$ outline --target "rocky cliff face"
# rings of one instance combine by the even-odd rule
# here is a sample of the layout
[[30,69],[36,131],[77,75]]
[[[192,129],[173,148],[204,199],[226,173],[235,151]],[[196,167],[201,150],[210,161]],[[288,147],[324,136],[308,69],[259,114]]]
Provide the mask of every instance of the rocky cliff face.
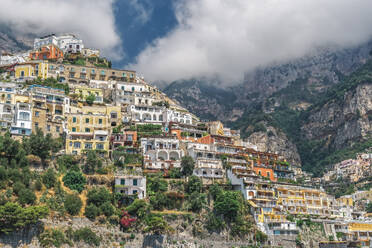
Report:
[[7,27],[0,25],[0,53],[5,52],[15,53],[25,51],[31,49],[33,45],[33,36],[31,35],[19,35],[12,32],[9,27]]
[[368,82],[357,86],[355,90],[346,92],[341,102],[333,100],[328,102],[319,109],[312,111],[307,123],[301,128],[307,139],[312,140],[327,140],[331,149],[341,149],[346,147],[354,142],[361,140],[364,140],[371,135],[372,131],[371,125],[372,107],[372,82]]
[[272,152],[278,152],[279,155],[284,157],[287,161],[293,165],[297,166],[301,166],[301,160],[296,147],[288,138],[283,132],[274,128],[275,127],[268,126],[266,132],[255,132],[250,135],[247,139],[249,142],[256,145],[259,151]]

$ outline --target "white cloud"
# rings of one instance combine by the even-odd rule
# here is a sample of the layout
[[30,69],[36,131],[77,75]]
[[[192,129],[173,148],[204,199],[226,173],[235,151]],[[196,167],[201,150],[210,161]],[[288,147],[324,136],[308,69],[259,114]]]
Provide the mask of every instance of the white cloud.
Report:
[[[150,19],[153,11],[153,8],[150,1],[145,1],[144,3],[140,3],[139,0],[128,0],[130,5],[131,5],[136,12],[137,14],[136,20],[143,24],[147,23]],[[146,8],[144,5],[145,4],[148,6]]]
[[9,25],[14,32],[26,34],[31,33],[39,35],[43,35],[53,33],[74,33],[79,35],[87,46],[101,49],[104,55],[109,57],[115,60],[120,59],[123,54],[121,47],[121,41],[115,29],[115,19],[113,9],[113,0],[36,0],[1,0],[0,17],[0,24]]
[[194,77],[220,77],[225,83],[241,80],[245,72],[252,70],[258,66],[263,66],[302,56],[320,47],[328,46],[343,47],[355,45],[366,41],[372,37],[372,30],[370,26],[372,22],[372,1],[360,0],[220,0],[183,0],[175,8],[177,18],[179,23],[176,28],[163,37],[156,40],[139,54],[133,67],[146,76],[149,80],[162,80],[169,81]]

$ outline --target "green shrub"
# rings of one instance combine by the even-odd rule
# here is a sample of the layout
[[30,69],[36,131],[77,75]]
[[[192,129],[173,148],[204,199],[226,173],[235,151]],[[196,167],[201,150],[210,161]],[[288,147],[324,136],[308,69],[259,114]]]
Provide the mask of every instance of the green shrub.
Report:
[[82,202],[80,197],[76,194],[70,194],[65,197],[64,206],[67,212],[71,215],[78,215],[80,211],[82,206]]
[[73,232],[72,237],[75,242],[83,241],[84,242],[89,245],[94,246],[99,246],[101,241],[101,238],[94,233],[90,228],[86,227],[83,228],[79,229],[78,229]]
[[72,246],[72,243],[65,237],[64,232],[58,229],[47,229],[42,233],[40,234],[39,239],[39,240],[41,247],[46,247],[44,248],[51,247],[56,247],[58,248],[65,244]]
[[36,200],[36,196],[34,192],[32,190],[28,189],[22,189],[19,193],[19,197],[18,199],[19,203],[23,205],[30,204],[30,205],[34,204]]
[[113,215],[114,213],[114,208],[110,202],[106,202],[102,204],[99,209],[101,210],[99,211],[107,217],[109,217]]
[[80,193],[83,191],[86,183],[86,179],[83,174],[79,171],[73,171],[71,170],[67,172],[67,173],[63,178],[64,185],[73,190],[75,190]]
[[99,215],[99,211],[98,207],[93,204],[89,204],[85,209],[85,213],[84,213],[87,218],[93,220]]
[[56,175],[53,169],[51,169],[51,168],[47,170],[42,177],[42,180],[45,186],[49,189],[55,186],[57,180]]

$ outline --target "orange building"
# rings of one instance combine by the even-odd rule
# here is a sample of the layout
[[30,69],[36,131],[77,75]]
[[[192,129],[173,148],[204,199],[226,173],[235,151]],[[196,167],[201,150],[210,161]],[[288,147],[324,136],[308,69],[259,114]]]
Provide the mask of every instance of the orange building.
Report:
[[52,44],[41,47],[37,50],[30,52],[30,59],[33,60],[43,60],[56,59],[63,58],[63,51],[53,44]]
[[273,169],[258,165],[254,165],[256,166],[253,166],[253,169],[256,174],[270,179],[270,181],[272,181],[276,182],[277,180],[274,175],[274,173]]

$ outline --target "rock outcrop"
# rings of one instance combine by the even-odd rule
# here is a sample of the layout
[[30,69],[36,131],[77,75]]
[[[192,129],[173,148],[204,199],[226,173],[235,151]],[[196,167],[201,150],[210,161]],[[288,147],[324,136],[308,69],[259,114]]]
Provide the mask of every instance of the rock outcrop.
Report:
[[312,111],[306,124],[302,127],[302,131],[308,140],[324,140],[328,142],[331,149],[341,149],[349,145],[353,142],[363,140],[369,137],[372,132],[371,124],[372,108],[372,82],[358,85],[355,90],[345,92],[344,96],[342,101],[331,100],[316,110]]

